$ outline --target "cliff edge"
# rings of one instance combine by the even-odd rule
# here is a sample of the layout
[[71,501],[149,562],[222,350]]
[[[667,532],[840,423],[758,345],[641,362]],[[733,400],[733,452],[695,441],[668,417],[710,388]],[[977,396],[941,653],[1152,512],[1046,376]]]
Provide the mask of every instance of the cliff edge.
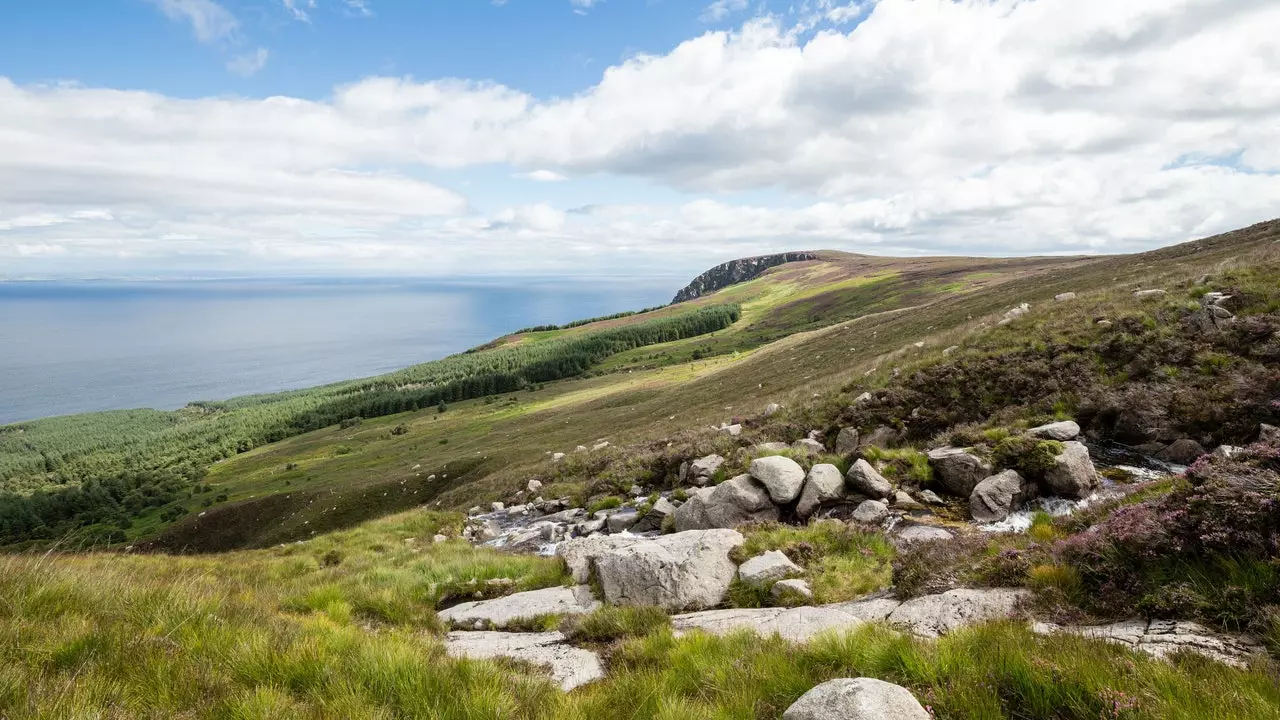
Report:
[[672,305],[694,299],[732,285],[753,279],[769,269],[786,263],[818,259],[816,254],[808,251],[797,251],[737,259],[716,266],[698,276],[688,285],[675,295]]

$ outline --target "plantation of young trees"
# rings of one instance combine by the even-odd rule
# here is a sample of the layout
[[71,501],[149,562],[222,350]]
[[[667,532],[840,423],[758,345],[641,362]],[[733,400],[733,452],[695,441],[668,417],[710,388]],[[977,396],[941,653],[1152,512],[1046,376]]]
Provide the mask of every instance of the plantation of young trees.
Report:
[[[132,410],[69,416],[0,427],[0,544],[55,538],[87,526],[127,529],[138,513],[183,499],[211,463],[259,446],[356,417],[371,418],[524,389],[531,385],[580,375],[611,355],[638,347],[697,336],[726,328],[740,318],[738,305],[723,305],[579,335],[455,355],[380,376],[309,389],[211,402],[196,402],[179,411]],[[109,532],[102,536],[119,540],[119,533]]]

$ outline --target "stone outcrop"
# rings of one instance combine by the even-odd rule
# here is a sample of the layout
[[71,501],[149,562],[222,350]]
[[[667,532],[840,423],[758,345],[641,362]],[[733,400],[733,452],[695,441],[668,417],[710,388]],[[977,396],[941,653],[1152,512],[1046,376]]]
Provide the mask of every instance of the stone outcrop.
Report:
[[1027,435],[1035,438],[1060,441],[1067,441],[1074,440],[1080,435],[1081,429],[1079,425],[1073,421],[1062,421],[1043,425],[1027,430]]
[[852,464],[846,476],[847,484],[853,491],[874,499],[884,499],[892,497],[894,492],[892,485],[872,466],[864,459],[860,458]]
[[1043,481],[1048,492],[1059,496],[1073,498],[1085,498],[1100,485],[1100,480],[1086,446],[1079,442],[1064,442],[1064,451],[1055,457],[1053,466],[1045,473]]
[[604,670],[599,658],[594,652],[565,644],[565,636],[559,632],[536,633],[472,632],[455,632],[448,633],[445,643],[447,653],[452,656],[475,659],[509,658],[548,668],[553,680],[566,692],[603,677]]
[[751,461],[747,474],[765,486],[773,503],[786,504],[797,498],[802,489],[806,475],[802,467],[792,459],[784,456],[766,456]]
[[1033,623],[1032,630],[1042,634],[1066,633],[1118,643],[1144,652],[1158,658],[1165,659],[1177,651],[1193,652],[1235,667],[1244,667],[1251,658],[1265,654],[1265,648],[1257,639],[1244,635],[1234,635],[1218,633],[1194,622],[1162,620],[1147,621],[1137,619],[1097,626],[1063,626],[1047,623]]
[[931,720],[932,716],[906,688],[873,678],[842,678],[825,682],[811,689],[787,709],[782,716],[783,720]]
[[838,500],[843,497],[845,480],[836,466],[828,464],[816,464],[810,470],[807,476],[796,507],[797,516],[803,520],[808,518],[824,503]]
[[914,598],[903,603],[888,616],[889,623],[922,637],[938,637],[949,633],[963,626],[1013,616],[1018,603],[1029,596],[1029,591],[1021,589],[998,589],[956,589],[941,594]]
[[1016,470],[1007,470],[982,480],[978,485],[970,497],[970,510],[972,518],[978,522],[987,523],[998,522],[1007,518],[1014,509],[1036,495],[1036,486],[1026,481]]
[[985,460],[973,453],[960,448],[947,446],[930,450],[927,454],[928,460],[934,471],[937,481],[951,493],[964,498],[970,497],[973,491],[982,480],[992,475],[992,466]]
[[857,429],[852,427],[847,427],[839,429],[835,442],[835,453],[842,455],[850,455],[856,452],[859,447],[859,433]]
[[743,535],[731,529],[688,531],[641,541],[605,551],[594,559],[596,574],[606,602],[613,605],[651,605],[674,611],[712,607],[722,602],[730,584],[736,575],[737,567],[729,557],[729,553],[744,542]]
[[590,583],[595,559],[606,552],[632,544],[644,539],[638,536],[616,535],[574,538],[559,544],[556,549],[556,553],[565,563],[575,583]]
[[484,629],[502,629],[515,622],[547,615],[577,615],[589,613],[597,609],[601,604],[593,598],[589,587],[581,585],[573,588],[557,587],[518,593],[494,599],[460,604],[442,611],[437,615],[442,622],[457,627]]
[[814,260],[818,258],[814,253],[800,251],[737,259],[718,265],[699,275],[688,285],[677,293],[673,299],[672,304],[688,301],[716,291],[726,287],[753,279],[769,269],[787,263]]
[[899,546],[905,546],[916,542],[953,540],[954,536],[951,532],[943,528],[926,525],[910,525],[897,532],[893,539]]
[[678,509],[673,503],[664,497],[660,497],[643,517],[635,525],[632,530],[639,533],[660,531],[667,517],[673,515]]

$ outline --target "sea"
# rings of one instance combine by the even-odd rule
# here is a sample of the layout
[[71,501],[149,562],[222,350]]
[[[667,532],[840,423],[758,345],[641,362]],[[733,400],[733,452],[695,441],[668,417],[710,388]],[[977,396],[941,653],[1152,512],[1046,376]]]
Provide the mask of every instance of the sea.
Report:
[[520,328],[565,322],[668,303],[684,281],[674,277],[419,279],[272,278],[165,281],[0,281],[0,425],[51,416],[124,408],[175,409],[195,400],[212,400],[305,387],[378,374],[463,351]]

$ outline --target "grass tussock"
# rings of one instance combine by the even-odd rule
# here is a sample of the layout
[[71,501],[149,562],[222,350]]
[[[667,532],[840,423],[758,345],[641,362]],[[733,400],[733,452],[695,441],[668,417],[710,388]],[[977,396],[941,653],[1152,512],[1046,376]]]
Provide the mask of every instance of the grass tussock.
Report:
[[[766,524],[741,528],[747,542],[734,552],[735,560],[743,561],[768,550],[779,550],[795,563],[805,569],[805,577],[814,593],[814,602],[819,604],[847,601],[886,587],[891,583],[891,566],[894,550],[882,533],[865,531],[835,520],[821,520],[802,527],[777,524]],[[731,603],[740,606],[758,606],[770,604],[767,589],[755,588],[736,582],[731,589]]]

